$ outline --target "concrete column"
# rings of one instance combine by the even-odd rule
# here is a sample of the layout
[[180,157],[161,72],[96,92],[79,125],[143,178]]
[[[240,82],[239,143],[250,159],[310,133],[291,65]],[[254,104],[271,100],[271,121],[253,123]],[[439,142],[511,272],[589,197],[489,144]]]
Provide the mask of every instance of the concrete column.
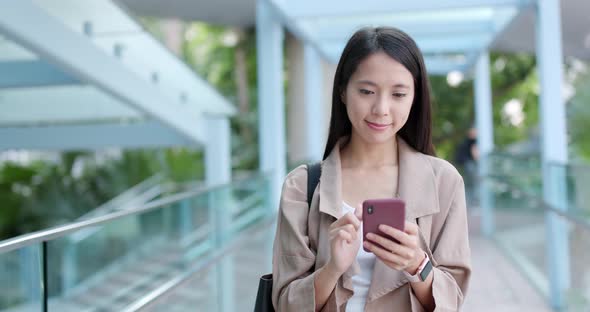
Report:
[[323,148],[325,144],[324,135],[324,129],[328,127],[322,123],[324,110],[322,96],[322,75],[321,58],[317,50],[307,42],[304,48],[305,89],[305,113],[306,119],[305,135],[308,148],[306,158],[309,161],[318,161],[322,159]]
[[304,57],[304,46],[299,39],[289,34],[286,39],[287,43],[287,48],[286,55],[288,59],[288,66],[287,71],[289,86],[287,93],[287,128],[288,142],[287,146],[289,163],[294,164],[303,162],[307,160],[308,150],[305,133],[307,125],[305,109],[305,80]]

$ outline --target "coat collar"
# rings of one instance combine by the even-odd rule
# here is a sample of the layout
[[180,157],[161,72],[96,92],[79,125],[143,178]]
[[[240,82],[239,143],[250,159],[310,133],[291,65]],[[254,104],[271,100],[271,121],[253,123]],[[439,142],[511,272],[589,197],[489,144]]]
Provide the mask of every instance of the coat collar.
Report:
[[[406,202],[406,219],[414,222],[418,218],[440,212],[437,197],[438,193],[435,181],[434,171],[428,156],[418,152],[410,146],[401,138],[397,135],[399,168],[398,191],[399,197]],[[347,143],[348,138],[341,138],[329,155],[322,164],[322,174],[320,178],[319,211],[338,218],[342,215],[342,174],[340,152],[343,145]],[[368,303],[395,289],[408,282],[403,273],[389,268],[382,261],[376,260],[368,296]],[[352,278],[360,269],[357,260],[343,276],[341,286],[349,292],[347,296],[339,296],[339,306],[351,296],[353,291]]]
[[[398,146],[399,177],[398,182],[398,191],[400,198],[406,202],[406,219],[411,220],[439,212],[435,179],[433,168],[427,156],[416,151],[398,136],[397,138]],[[319,210],[338,219],[342,214],[342,192],[341,188],[342,182],[342,174],[340,152],[342,146],[347,142],[347,138],[342,138],[338,142],[327,158],[322,162],[322,174],[320,178],[320,201]]]

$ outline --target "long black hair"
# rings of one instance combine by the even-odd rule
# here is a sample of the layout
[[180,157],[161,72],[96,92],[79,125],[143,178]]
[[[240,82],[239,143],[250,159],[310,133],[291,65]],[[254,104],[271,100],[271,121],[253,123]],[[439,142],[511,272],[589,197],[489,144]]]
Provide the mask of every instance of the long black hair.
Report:
[[352,127],[346,108],[342,100],[341,96],[345,91],[350,78],[356,70],[359,64],[369,56],[378,52],[383,52],[404,66],[413,76],[415,88],[415,93],[408,119],[403,127],[399,130],[398,135],[419,152],[430,155],[435,155],[432,139],[432,128],[430,90],[428,78],[422,54],[413,39],[403,31],[390,27],[368,27],[359,30],[350,38],[343,51],[338,64],[334,80],[332,99],[332,109],[328,139],[323,159],[326,159],[340,138],[351,135]]

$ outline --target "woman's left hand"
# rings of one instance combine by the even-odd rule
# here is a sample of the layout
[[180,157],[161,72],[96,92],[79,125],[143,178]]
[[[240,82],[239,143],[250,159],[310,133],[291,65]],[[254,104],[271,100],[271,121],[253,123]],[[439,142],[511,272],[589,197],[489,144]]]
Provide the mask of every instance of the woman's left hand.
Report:
[[390,226],[381,224],[378,229],[387,236],[383,236],[372,233],[367,234],[368,241],[364,241],[364,246],[373,253],[383,262],[391,268],[400,271],[404,270],[411,275],[415,274],[426,255],[419,245],[419,229],[417,225],[411,222],[405,221],[404,232]]

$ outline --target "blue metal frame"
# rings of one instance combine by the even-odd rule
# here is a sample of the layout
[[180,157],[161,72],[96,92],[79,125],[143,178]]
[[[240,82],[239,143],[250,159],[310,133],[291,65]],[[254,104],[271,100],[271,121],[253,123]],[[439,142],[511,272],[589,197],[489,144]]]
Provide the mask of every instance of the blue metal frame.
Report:
[[[465,54],[469,56],[487,50],[495,37],[517,14],[525,6],[531,4],[533,0],[462,0],[391,1],[376,0],[342,2],[338,0],[318,1],[307,0],[294,1],[261,0],[269,5],[275,17],[296,36],[305,43],[316,48],[320,54],[330,62],[336,63],[349,36],[359,27],[373,25],[387,25],[397,27],[407,32],[413,37],[424,54]],[[452,60],[445,62],[443,58],[430,62],[430,73],[436,75],[445,75],[449,72],[457,70],[466,73],[475,65],[476,58],[470,57],[465,65]],[[465,10],[464,14],[453,13],[448,10]]]
[[0,62],[0,89],[8,88],[49,86],[68,85],[80,84],[81,82],[77,79],[65,73],[56,67],[44,61],[35,60],[33,61],[20,61]]
[[91,150],[112,147],[138,148],[176,146],[198,146],[195,142],[155,121],[140,122],[126,124],[113,122],[101,124],[63,125],[24,127],[0,127],[0,151],[13,148],[24,149],[43,149],[76,150],[80,149]]

